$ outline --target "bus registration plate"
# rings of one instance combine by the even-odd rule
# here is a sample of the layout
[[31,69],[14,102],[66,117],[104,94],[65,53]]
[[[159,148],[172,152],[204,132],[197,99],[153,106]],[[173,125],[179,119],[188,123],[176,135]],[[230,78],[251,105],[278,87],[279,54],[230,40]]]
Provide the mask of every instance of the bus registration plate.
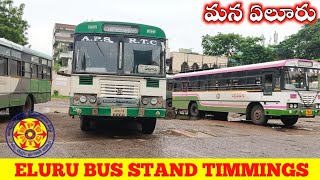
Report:
[[111,116],[127,116],[127,108],[111,108]]
[[306,116],[313,116],[312,111],[313,110],[307,109],[306,112]]

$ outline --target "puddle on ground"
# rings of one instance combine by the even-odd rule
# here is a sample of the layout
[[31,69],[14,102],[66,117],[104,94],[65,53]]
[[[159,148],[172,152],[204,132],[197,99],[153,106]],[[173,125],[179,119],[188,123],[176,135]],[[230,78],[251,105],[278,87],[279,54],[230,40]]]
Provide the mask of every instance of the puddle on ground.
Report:
[[173,130],[168,130],[172,132],[172,134],[185,136],[187,137],[198,138],[202,138],[215,137],[215,135],[206,133],[199,131],[190,130],[176,129],[171,129]]
[[68,113],[68,108],[64,108],[63,106],[63,108],[55,107],[37,107],[34,109],[38,112],[45,113]]
[[277,126],[271,126],[271,128],[277,131],[286,132],[290,131],[291,130],[296,130],[311,131],[315,131],[315,130],[311,128],[299,127],[293,127]]

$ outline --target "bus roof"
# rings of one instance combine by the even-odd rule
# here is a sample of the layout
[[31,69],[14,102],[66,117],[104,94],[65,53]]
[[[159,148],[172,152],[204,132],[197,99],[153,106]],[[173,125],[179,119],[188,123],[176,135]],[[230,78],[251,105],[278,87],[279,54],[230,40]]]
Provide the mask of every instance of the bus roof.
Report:
[[14,49],[29,54],[40,57],[45,59],[52,60],[52,57],[43,53],[36,51],[26,47],[20,45],[3,38],[0,38],[0,45],[6,46],[6,47]]
[[174,78],[180,78],[197,76],[206,75],[223,73],[232,72],[243,71],[250,70],[263,69],[275,67],[290,66],[297,66],[298,62],[313,62],[313,66],[312,67],[316,68],[320,68],[320,63],[312,60],[298,59],[287,59],[289,60],[284,60],[255,64],[246,65],[233,67],[218,69],[205,70],[201,71],[185,73],[181,73],[174,75]]
[[103,33],[116,34],[127,34],[124,32],[108,32],[104,31],[104,26],[107,25],[113,26],[119,29],[120,28],[138,28],[138,33],[132,35],[140,36],[157,38],[161,38],[165,39],[166,37],[164,31],[160,28],[153,26],[142,24],[123,22],[101,21],[93,21],[91,22],[84,22],[76,26],[75,33],[95,33],[99,34]]
[[173,79],[173,76],[175,75],[166,74],[166,78],[169,79]]

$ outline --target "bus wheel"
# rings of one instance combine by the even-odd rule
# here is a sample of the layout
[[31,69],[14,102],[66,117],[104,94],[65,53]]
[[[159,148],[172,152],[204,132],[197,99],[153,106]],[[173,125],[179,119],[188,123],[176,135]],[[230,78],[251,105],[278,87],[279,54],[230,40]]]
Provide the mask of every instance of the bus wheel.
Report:
[[298,119],[298,117],[294,116],[290,116],[292,117],[281,117],[281,119],[282,123],[286,126],[292,126],[297,123]]
[[228,121],[228,112],[215,112],[213,113],[214,117],[215,120],[219,120]]
[[90,117],[85,116],[81,116],[80,119],[80,128],[82,131],[86,131],[85,132],[90,130],[91,123],[91,119],[88,118]]
[[34,104],[30,96],[29,95],[26,99],[25,104],[22,106],[10,107],[9,110],[10,117],[12,118],[18,114],[24,112],[33,111],[34,109]]
[[174,110],[168,109],[166,111],[166,119],[175,119],[176,118],[176,114]]
[[189,116],[198,117],[204,117],[205,115],[205,113],[204,112],[199,110],[198,107],[197,103],[196,102],[192,102],[189,106],[188,112]]
[[267,124],[268,119],[265,115],[263,107],[260,105],[256,105],[252,108],[251,113],[251,119],[253,123],[254,124],[259,125],[263,125]]
[[146,118],[142,120],[141,123],[141,128],[142,128],[141,130],[142,134],[152,134],[154,132],[156,124],[156,118]]
[[24,107],[23,105],[22,108],[23,113],[24,112],[33,111],[34,109],[34,104],[30,96],[27,97]]

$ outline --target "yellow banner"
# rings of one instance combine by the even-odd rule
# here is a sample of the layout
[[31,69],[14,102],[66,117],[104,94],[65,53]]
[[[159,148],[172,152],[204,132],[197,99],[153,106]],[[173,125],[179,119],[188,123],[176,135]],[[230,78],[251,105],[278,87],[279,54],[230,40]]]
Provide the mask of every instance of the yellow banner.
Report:
[[320,159],[229,159],[156,159],[152,158],[148,159],[48,159],[38,158],[36,159],[0,159],[0,179],[17,179],[21,180],[26,179],[63,179],[100,179],[104,178],[113,179],[131,179],[135,178],[144,179],[208,179],[264,179],[311,179],[320,180]]

